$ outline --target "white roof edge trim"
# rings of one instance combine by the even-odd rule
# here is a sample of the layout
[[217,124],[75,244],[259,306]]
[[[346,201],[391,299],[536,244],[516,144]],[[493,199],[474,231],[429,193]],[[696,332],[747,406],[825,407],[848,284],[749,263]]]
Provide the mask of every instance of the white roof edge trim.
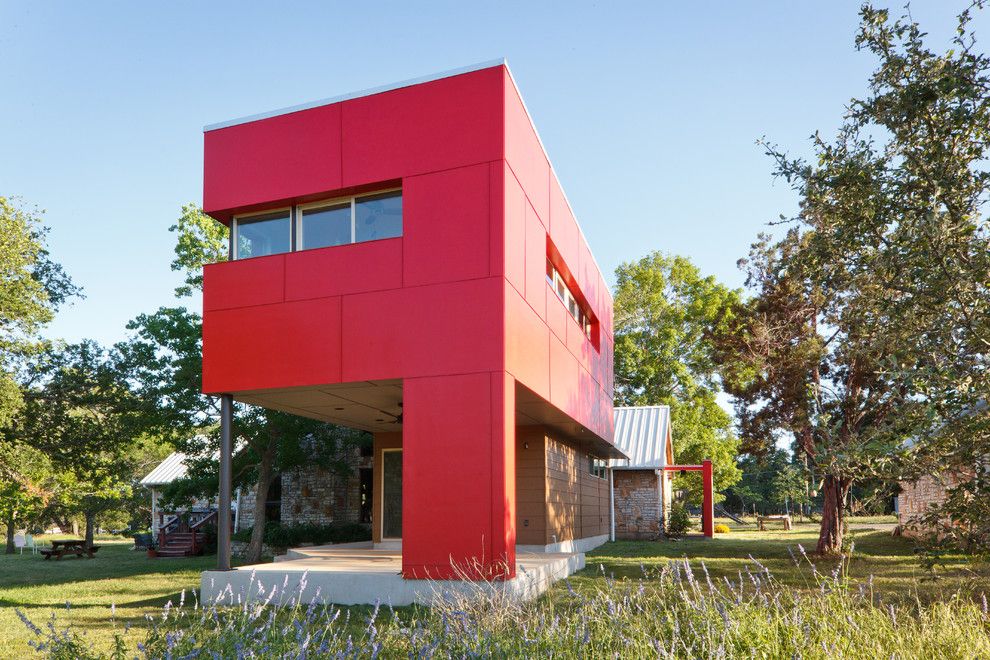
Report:
[[274,110],[237,118],[207,125],[202,130],[207,132],[246,123],[274,117],[372,95],[468,73],[501,65],[508,66],[505,58],[495,59],[406,80],[336,96],[303,103]]

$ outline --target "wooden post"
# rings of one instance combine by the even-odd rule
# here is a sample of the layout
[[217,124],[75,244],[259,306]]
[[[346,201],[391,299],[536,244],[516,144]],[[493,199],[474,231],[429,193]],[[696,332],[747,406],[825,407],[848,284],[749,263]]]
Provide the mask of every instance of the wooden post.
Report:
[[232,394],[221,394],[221,437],[219,475],[219,496],[217,520],[218,543],[217,552],[217,570],[231,570],[231,510],[232,466],[232,431],[233,415]]

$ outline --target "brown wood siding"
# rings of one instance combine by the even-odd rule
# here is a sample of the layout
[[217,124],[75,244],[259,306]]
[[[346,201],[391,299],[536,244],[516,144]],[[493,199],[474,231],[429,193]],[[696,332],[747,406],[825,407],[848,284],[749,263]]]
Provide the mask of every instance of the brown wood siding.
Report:
[[545,436],[542,427],[517,427],[516,432],[516,543],[522,545],[545,545],[547,533],[546,528],[546,493]]
[[588,454],[566,439],[549,437],[547,441],[547,478],[548,536],[546,544],[607,534],[609,521],[609,503],[608,482],[591,474]]
[[372,532],[374,543],[380,543],[382,539],[381,520],[382,500],[381,501],[382,487],[382,453],[384,449],[402,448],[402,436],[401,432],[374,433],[373,483]]

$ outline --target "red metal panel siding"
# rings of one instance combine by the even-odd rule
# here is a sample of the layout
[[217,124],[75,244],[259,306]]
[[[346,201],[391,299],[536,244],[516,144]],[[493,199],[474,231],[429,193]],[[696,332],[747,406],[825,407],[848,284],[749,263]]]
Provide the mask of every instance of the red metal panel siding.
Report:
[[[402,261],[403,239],[397,238],[302,251],[285,256],[285,296],[288,301],[398,288],[402,286]],[[375,268],[368,268],[368,264],[375,264]]]
[[525,295],[526,285],[526,266],[528,253],[526,242],[526,211],[528,204],[524,194],[511,171],[504,165],[504,197],[505,201],[504,210],[504,230],[505,277],[516,289],[519,293]]
[[490,271],[490,256],[489,252],[491,212],[489,163],[477,165],[404,179],[403,199],[404,211],[403,223],[404,243],[403,276],[405,286],[489,277]]
[[550,166],[524,106],[507,72],[505,78],[505,158],[516,177],[520,182],[537,214],[545,223],[549,224],[550,210],[549,198]]
[[342,102],[343,160],[343,186],[358,185],[496,160],[502,157],[502,67],[497,67]]
[[203,372],[203,391],[209,393],[227,392],[333,383],[340,382],[340,298],[332,297],[306,301],[254,306],[212,311],[204,315],[203,332],[204,357]]
[[500,374],[479,373],[465,375],[407,379],[404,383],[405,414],[403,429],[403,575],[417,578],[458,578],[451,562],[464,567],[469,575],[484,577],[473,570],[476,562],[484,561],[492,571],[497,570],[496,562],[509,560],[514,569],[514,549],[506,546],[505,518],[508,509],[503,477],[509,452],[503,447],[506,436],[512,436],[504,428],[504,387],[492,387],[493,379]]
[[526,205],[525,228],[525,296],[527,301],[542,319],[546,319],[547,311],[546,249],[547,231],[531,206],[527,201]]
[[505,340],[506,370],[514,376],[516,380],[548,401],[550,397],[549,365],[550,335],[549,328],[512,286],[505,285],[505,321],[506,327]]
[[207,132],[204,138],[204,210],[208,213],[291,198],[296,196],[342,188],[341,169],[340,105],[328,105]]
[[283,277],[285,266],[285,255],[273,255],[232,262],[206,265],[204,271],[203,308],[206,312],[215,310],[275,303],[284,301]]
[[483,279],[346,296],[343,303],[343,378],[345,382],[376,379],[466,373],[499,369],[502,364],[501,278]]

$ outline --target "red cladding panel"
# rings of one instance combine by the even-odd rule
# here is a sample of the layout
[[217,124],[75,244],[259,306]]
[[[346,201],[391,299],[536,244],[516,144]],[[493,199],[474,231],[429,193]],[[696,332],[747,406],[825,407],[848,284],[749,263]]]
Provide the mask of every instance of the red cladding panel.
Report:
[[404,381],[403,468],[403,575],[417,578],[456,578],[452,563],[465,568],[474,577],[475,562],[482,561],[490,565],[505,553],[505,533],[503,521],[511,504],[507,503],[503,476],[507,459],[502,438],[495,444],[493,438],[496,430],[504,436],[504,398],[500,388],[493,392],[491,373],[408,379]]
[[301,195],[341,188],[341,160],[340,105],[334,104],[206,132],[204,138],[204,210],[208,213],[275,201]]
[[562,191],[555,177],[551,176],[550,214],[549,231],[551,238],[565,264],[577,280],[580,259],[580,245],[582,241],[577,223],[567,204]]
[[522,102],[506,71],[505,79],[505,158],[540,218],[547,222],[550,216],[549,185],[551,174],[549,163]]
[[285,294],[288,301],[397,288],[402,285],[402,261],[403,239],[396,238],[325,248],[301,251],[287,256],[285,268]]
[[409,178],[404,181],[403,196],[403,226],[404,242],[403,269],[405,286],[488,277],[490,261],[489,248],[491,217],[490,181],[489,164],[478,165]]
[[204,270],[203,308],[206,312],[216,310],[281,302],[284,298],[283,277],[285,266],[285,255],[280,255],[269,256],[207,265]]
[[496,160],[502,157],[502,86],[503,66],[488,69],[346,101],[341,104],[343,139],[343,186],[358,185]]
[[583,423],[586,421],[580,416],[581,396],[579,382],[581,370],[577,361],[564,345],[554,337],[550,337],[550,402],[555,406],[578,421]]
[[526,238],[527,206],[529,206],[522,190],[519,186],[511,171],[507,171],[504,179],[505,183],[504,234],[505,274],[506,278],[521,294],[525,294],[526,280],[527,249]]
[[549,401],[550,395],[549,370],[549,350],[550,332],[547,326],[512,286],[505,286],[505,340],[506,370],[514,376],[516,380]]
[[340,299],[335,297],[314,300],[213,311],[204,315],[203,332],[204,367],[203,390],[207,393],[230,392],[334,383],[340,382]]
[[546,246],[547,232],[532,208],[527,202],[526,208],[525,247],[525,298],[541,318],[546,318],[547,293],[546,268]]
[[567,324],[573,322],[564,304],[556,294],[552,286],[548,283],[545,284],[546,298],[546,314],[547,323],[552,333],[562,342],[566,342],[567,336]]
[[343,303],[343,378],[345,382],[376,379],[500,370],[502,364],[501,277],[346,296]]

